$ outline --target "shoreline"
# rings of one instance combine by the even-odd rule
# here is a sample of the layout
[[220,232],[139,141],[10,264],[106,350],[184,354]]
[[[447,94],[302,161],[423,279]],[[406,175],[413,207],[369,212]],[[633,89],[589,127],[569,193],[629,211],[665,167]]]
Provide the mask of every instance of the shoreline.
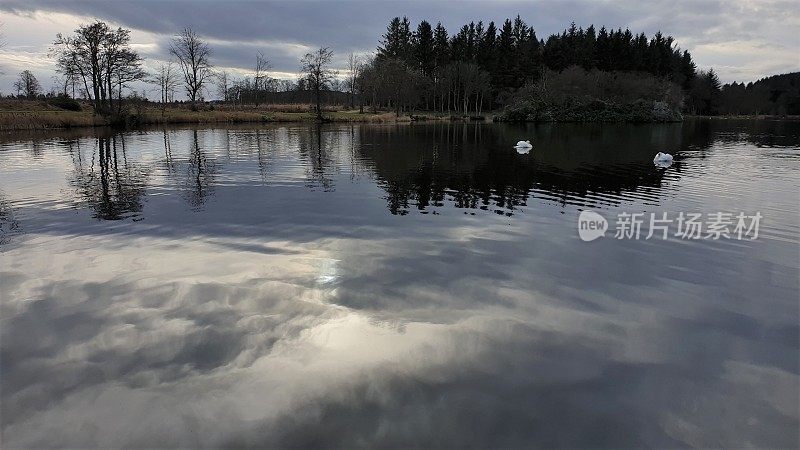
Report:
[[771,120],[794,121],[800,121],[800,115],[718,115],[714,116],[702,115],[684,115],[684,119],[696,119],[719,120]]
[[[168,109],[164,111],[152,109],[136,113],[130,113],[121,121],[115,121],[109,117],[97,115],[90,111],[74,111],[42,109],[38,110],[0,110],[0,132],[108,127],[131,128],[156,125],[193,125],[279,123],[315,123],[319,122],[313,112],[263,110],[205,110],[193,111],[186,109]],[[394,112],[381,111],[360,113],[356,110],[333,110],[323,112],[323,123],[401,123],[447,121],[456,122],[492,121],[492,115],[485,114],[479,117],[423,112],[397,116]]]
[[[109,127],[131,128],[154,125],[194,125],[276,123],[311,123],[318,122],[313,112],[255,110],[205,110],[195,111],[173,108],[162,111],[152,109],[128,115],[124,123],[114,123],[107,117],[95,115],[91,111],[43,110],[0,110],[0,131],[4,132]],[[473,117],[424,112],[398,116],[393,112],[367,112],[361,113],[356,110],[325,111],[323,123],[402,123],[443,121],[456,122],[493,122],[494,113]],[[796,121],[800,120],[800,116],[751,115],[729,116],[715,116],[685,115],[683,120],[775,120]],[[520,123],[541,123],[535,121],[517,122]],[[629,123],[627,122],[597,122],[601,123]]]
[[[89,111],[70,111],[48,110],[18,111],[0,110],[0,131],[31,131],[57,129],[108,127],[133,128],[148,125],[211,124],[228,124],[251,123],[316,122],[315,113],[307,112],[207,110],[195,111],[176,109],[169,109],[165,111],[151,110],[127,115],[123,121],[114,122],[112,118],[96,115]],[[344,111],[331,111],[323,113],[324,122],[343,122],[375,123],[412,121],[407,117],[395,117],[394,113],[363,113]]]

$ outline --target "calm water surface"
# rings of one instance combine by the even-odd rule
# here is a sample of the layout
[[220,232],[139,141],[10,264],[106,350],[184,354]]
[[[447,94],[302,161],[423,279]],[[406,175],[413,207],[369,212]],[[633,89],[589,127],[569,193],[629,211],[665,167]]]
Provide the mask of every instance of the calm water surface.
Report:
[[[694,122],[675,125],[643,126],[554,125],[518,127],[483,124],[281,126],[204,129],[173,128],[121,133],[90,131],[0,137],[0,392],[3,447],[399,446],[518,447],[797,447],[799,421],[800,122]],[[763,215],[757,240],[613,239],[613,230],[592,243],[578,239],[577,218],[587,208],[613,220],[619,213],[738,212]],[[651,157],[660,150],[675,154],[676,163],[665,169],[654,168]],[[520,156],[511,146],[522,138],[534,142],[532,153]]]

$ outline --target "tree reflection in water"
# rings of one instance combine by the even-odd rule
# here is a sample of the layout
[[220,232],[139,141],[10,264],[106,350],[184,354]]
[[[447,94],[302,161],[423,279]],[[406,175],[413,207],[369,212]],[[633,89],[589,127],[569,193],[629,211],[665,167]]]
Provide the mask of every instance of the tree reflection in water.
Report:
[[[146,185],[152,173],[162,173],[191,209],[201,209],[214,193],[221,170],[220,159],[230,163],[228,176],[257,170],[263,187],[269,187],[270,175],[294,166],[302,171],[307,188],[333,193],[338,183],[366,178],[382,189],[389,213],[402,216],[414,211],[437,214],[440,208],[451,206],[472,215],[481,210],[512,217],[533,198],[563,206],[616,205],[632,195],[654,203],[660,201],[651,191],[660,187],[665,176],[676,177],[681,171],[680,159],[668,172],[652,169],[650,149],[670,150],[668,142],[699,151],[711,144],[702,140],[707,133],[691,133],[691,139],[681,135],[681,126],[637,127],[546,125],[524,127],[475,123],[436,123],[419,125],[332,125],[293,127],[233,127],[223,130],[159,130],[165,153],[154,160],[140,157],[142,149],[127,162],[125,134],[97,136],[97,148],[87,168],[80,151],[71,150],[75,172],[73,183],[78,189],[78,198],[91,206],[97,219],[115,220],[141,213]],[[523,137],[535,142],[532,153],[520,156],[510,146]],[[175,150],[177,144],[186,151]]]
[[[299,149],[302,159],[307,163],[305,171],[307,178],[306,185],[311,188],[319,188],[327,192],[335,189],[333,180],[331,176],[334,165],[330,153],[330,149],[338,144],[337,133],[323,133],[321,126],[307,127],[307,129],[299,134]],[[322,140],[325,135],[325,141]]]
[[[77,157],[73,158],[74,168],[74,176],[71,182],[76,188],[80,198],[93,209],[93,217],[103,220],[118,220],[137,215],[142,211],[144,197],[146,192],[147,174],[144,169],[132,163],[128,163],[124,148],[125,135],[121,134],[110,137],[97,137],[96,152],[93,151],[89,167],[85,167],[79,148],[77,153]],[[95,155],[99,156],[95,167]],[[119,155],[118,145],[122,154],[122,159]]]
[[[654,139],[668,141],[681,129],[667,127],[662,137],[655,135],[653,128],[627,129],[594,127],[546,126],[520,128],[472,123],[468,124],[440,124],[386,128],[362,127],[361,141],[375,144],[360,147],[361,157],[373,161],[378,183],[386,193],[387,207],[392,214],[405,215],[413,208],[425,213],[448,204],[460,209],[482,209],[510,217],[533,196],[564,205],[575,202],[617,204],[627,192],[637,191],[646,197],[648,188],[660,186],[665,173],[651,170],[648,153]],[[518,155],[511,147],[511,143],[527,135],[536,142],[534,151],[526,155]],[[679,162],[673,170],[681,168]],[[612,141],[613,147],[605,148]]]
[[214,183],[217,169],[215,160],[207,155],[201,147],[197,129],[191,130],[191,143],[188,161],[186,176],[184,183],[184,197],[188,203],[193,208],[201,208],[209,196],[213,195],[214,191]]
[[0,191],[0,245],[8,243],[11,235],[21,231],[21,227],[11,206],[10,203]]

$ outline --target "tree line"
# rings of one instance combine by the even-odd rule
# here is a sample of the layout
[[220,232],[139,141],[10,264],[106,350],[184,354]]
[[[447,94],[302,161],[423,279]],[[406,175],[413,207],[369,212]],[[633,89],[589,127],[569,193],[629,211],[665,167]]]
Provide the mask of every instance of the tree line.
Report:
[[[285,100],[311,102],[319,118],[326,98],[340,100],[344,92],[351,107],[392,110],[399,114],[420,110],[469,115],[512,105],[521,96],[566,99],[573,88],[595,89],[607,98],[610,93],[598,79],[609,79],[617,89],[631,95],[649,86],[659,90],[644,97],[654,101],[660,96],[694,114],[797,114],[798,83],[796,73],[745,85],[734,83],[723,86],[714,70],[698,71],[689,52],[678,48],[672,36],[635,34],[629,30],[571,26],[542,40],[519,15],[496,26],[494,22],[470,22],[451,35],[443,25],[422,20],[413,30],[409,18],[392,18],[373,56],[361,58],[351,52],[342,78],[332,67],[333,53],[328,47],[307,53],[300,61],[300,76],[296,82],[269,77],[270,63],[263,53],[257,52],[250,76],[236,78],[224,70],[214,69],[210,44],[189,27],[173,36],[169,49],[170,61],[160,63],[153,74],[145,72],[142,58],[130,45],[130,30],[114,28],[101,21],[79,26],[71,35],[58,34],[49,53],[56,61],[59,97],[87,99],[98,114],[121,113],[125,92],[134,82],[143,81],[158,85],[161,104],[173,103],[177,91],[182,88],[194,108],[212,89],[221,101],[236,104],[257,104]],[[32,72],[25,70],[14,85],[19,97],[35,98],[41,95],[41,85]]]
[[507,104],[510,98],[524,85],[538,82],[547,70],[559,72],[569,67],[578,66],[586,70],[643,72],[669,80],[688,90],[696,75],[696,68],[689,52],[679,50],[672,37],[657,33],[649,39],[643,32],[635,36],[630,30],[608,30],[603,27],[598,30],[592,25],[584,29],[572,24],[560,34],[553,34],[545,40],[538,38],[534,29],[518,16],[514,20],[506,19],[499,28],[494,23],[472,22],[463,26],[452,37],[440,22],[433,26],[423,19],[413,31],[409,19],[396,17],[390,21],[375,57],[364,62],[359,69],[359,80],[364,99],[374,107],[394,108],[398,111],[422,107],[431,110],[480,114],[484,107],[492,109]]
[[722,85],[712,69],[698,76],[698,82],[693,85],[687,108],[696,113],[707,115],[800,115],[800,72],[795,72],[767,77],[747,84],[734,82],[729,84]]
[[[71,35],[58,34],[50,50],[50,56],[54,58],[59,79],[59,97],[76,98],[78,93],[90,102],[97,114],[121,114],[124,97],[123,92],[138,80],[158,85],[162,105],[174,101],[176,92],[181,86],[193,108],[204,99],[204,94],[215,85],[222,101],[257,103],[267,98],[266,93],[295,88],[310,91],[314,96],[317,115],[322,117],[322,92],[332,88],[342,90],[335,71],[330,68],[334,52],[325,47],[305,55],[300,62],[302,76],[296,85],[271,78],[267,72],[272,66],[262,53],[257,53],[254,77],[235,80],[225,71],[216,71],[211,61],[212,51],[207,41],[191,28],[186,28],[172,38],[169,49],[170,60],[159,65],[155,73],[147,73],[143,67],[143,59],[130,45],[130,30],[112,27],[101,21],[79,26]],[[22,72],[14,86],[19,97],[36,98],[41,94],[41,85],[33,74],[27,70]]]

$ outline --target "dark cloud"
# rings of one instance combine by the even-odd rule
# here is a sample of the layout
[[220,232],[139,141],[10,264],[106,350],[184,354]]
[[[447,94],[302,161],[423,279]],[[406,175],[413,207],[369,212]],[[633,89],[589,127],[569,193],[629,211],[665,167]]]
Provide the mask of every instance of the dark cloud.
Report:
[[[302,54],[313,48],[327,46],[334,50],[334,65],[339,69],[346,67],[346,55],[351,52],[367,53],[374,52],[391,17],[407,15],[414,25],[424,19],[434,23],[441,21],[452,34],[462,25],[471,21],[499,22],[519,15],[535,28],[540,39],[559,32],[573,21],[580,26],[592,24],[609,28],[627,28],[650,35],[658,31],[673,35],[680,47],[691,51],[700,68],[714,67],[724,82],[749,80],[800,69],[800,45],[792,30],[800,25],[800,19],[792,2],[663,1],[643,3],[634,1],[596,2],[583,0],[551,1],[444,2],[350,1],[246,2],[114,1],[110,2],[88,1],[60,2],[11,0],[0,4],[0,11],[6,13],[4,35],[7,45],[0,52],[0,90],[9,92],[19,71],[31,69],[46,89],[55,84],[53,63],[47,56],[47,49],[56,33],[70,31],[81,22],[96,18],[136,30],[134,37],[150,71],[154,70],[158,61],[170,59],[168,52],[170,36],[186,26],[196,29],[212,44],[214,65],[231,69],[236,77],[252,69],[256,52],[262,51],[271,62],[274,77],[294,78]],[[152,86],[140,83],[131,87],[137,91],[152,91]]]
[[[702,44],[763,37],[764,26],[772,21],[785,26],[788,35],[792,21],[797,22],[794,2],[746,3],[735,4],[719,1],[593,2],[570,0],[566,1],[432,2],[363,1],[233,2],[131,1],[87,2],[6,1],[0,6],[0,10],[15,13],[29,13],[35,11],[51,11],[110,20],[125,26],[160,35],[158,56],[164,58],[168,36],[185,27],[195,28],[209,39],[229,42],[228,46],[216,45],[218,63],[241,68],[250,68],[258,42],[316,47],[331,46],[338,56],[338,63],[343,65],[344,55],[351,51],[360,52],[374,50],[387,23],[394,16],[407,15],[415,23],[424,18],[432,22],[440,21],[452,32],[468,21],[500,21],[520,15],[544,38],[567,27],[572,20],[583,27],[591,23],[612,28],[625,27],[651,34],[659,30],[677,37],[679,45],[689,49]],[[277,71],[295,72],[299,51],[283,51],[277,46],[268,46],[265,50]],[[698,65],[705,66],[713,63],[700,60]]]

